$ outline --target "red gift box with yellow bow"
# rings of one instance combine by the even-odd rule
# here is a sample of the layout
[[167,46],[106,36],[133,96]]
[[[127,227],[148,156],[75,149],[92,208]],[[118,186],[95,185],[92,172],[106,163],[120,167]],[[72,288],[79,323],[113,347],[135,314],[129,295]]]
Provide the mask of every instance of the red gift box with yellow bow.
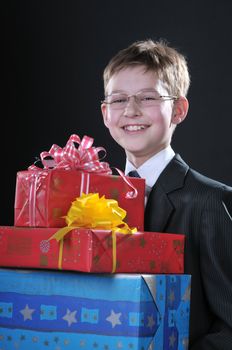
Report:
[[114,176],[108,164],[99,160],[98,152],[105,151],[103,147],[92,147],[93,139],[85,135],[81,141],[78,135],[73,134],[69,139],[65,147],[62,148],[56,145],[52,146],[49,152],[41,152],[42,169],[34,165],[30,166],[28,170],[17,172],[14,212],[14,226],[44,227],[61,227],[65,226],[65,222],[64,217],[74,199],[84,193],[99,193],[100,196],[105,195],[106,198],[116,199],[121,207],[127,211],[126,221],[130,227],[136,226],[138,230],[142,231],[144,226],[144,205],[145,179],[129,178],[119,171],[120,175]]
[[97,273],[152,273],[165,274],[169,273],[182,274],[184,271],[184,235],[176,234],[149,232],[138,232],[126,234],[115,232],[116,243],[115,269],[113,272],[113,243],[111,230],[105,230],[82,228],[74,228],[63,238],[63,243],[62,256],[60,253],[60,243],[53,239],[59,229],[55,228],[5,227],[0,227],[0,266],[24,268],[57,269]]

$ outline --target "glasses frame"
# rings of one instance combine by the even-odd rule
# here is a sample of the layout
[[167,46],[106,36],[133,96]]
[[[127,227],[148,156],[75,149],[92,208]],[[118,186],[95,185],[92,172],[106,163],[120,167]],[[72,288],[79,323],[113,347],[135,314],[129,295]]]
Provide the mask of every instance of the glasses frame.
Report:
[[[122,95],[126,97],[126,106],[118,107],[114,109],[117,110],[118,110],[126,108],[126,107],[129,102],[131,97],[134,97],[135,101],[139,106],[143,107],[145,107],[141,105],[141,101],[138,100],[137,95],[148,92],[157,92],[155,91],[140,91],[135,94],[128,95],[124,93],[118,93],[107,95],[106,95],[104,100],[101,101],[101,104],[111,105],[115,102],[114,101],[110,102],[107,102],[105,99],[108,97],[115,95]],[[172,100],[176,101],[178,98],[177,96],[167,95],[160,95],[156,98],[154,98],[154,101],[165,101]]]

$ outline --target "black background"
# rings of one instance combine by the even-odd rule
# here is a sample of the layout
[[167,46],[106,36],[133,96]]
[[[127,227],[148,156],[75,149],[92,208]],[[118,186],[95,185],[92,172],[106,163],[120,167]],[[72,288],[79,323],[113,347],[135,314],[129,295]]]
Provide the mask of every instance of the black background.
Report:
[[131,1],[111,0],[87,1],[74,0],[36,1],[9,1],[1,4],[2,24],[2,53],[4,60],[2,64],[1,134],[0,143],[1,151],[0,224],[9,225],[13,224],[13,213],[16,172],[25,169],[32,164],[41,151],[49,150],[53,142],[63,147],[71,134],[75,133],[82,137],[86,135],[94,137],[94,145],[106,147],[107,159],[111,166],[124,167],[124,153],[111,138],[103,124],[100,109],[100,101],[103,96],[102,71],[113,54],[136,40],[163,38],[187,56],[192,81],[189,93],[190,108],[187,119],[176,130],[173,140],[173,147],[192,167],[209,176],[232,186],[231,134],[232,70],[232,39],[231,20],[232,6],[230,1]]

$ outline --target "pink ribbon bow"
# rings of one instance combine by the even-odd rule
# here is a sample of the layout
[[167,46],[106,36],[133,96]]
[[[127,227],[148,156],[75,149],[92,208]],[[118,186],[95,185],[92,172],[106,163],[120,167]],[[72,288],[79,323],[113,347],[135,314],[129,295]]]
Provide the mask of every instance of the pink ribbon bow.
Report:
[[[54,143],[48,152],[45,151],[40,153],[40,157],[45,170],[55,168],[69,170],[73,169],[104,174],[112,174],[111,170],[108,163],[104,162],[100,162],[98,154],[101,151],[103,151],[105,156],[106,150],[102,147],[92,147],[94,139],[85,135],[81,140],[79,136],[73,133],[70,137],[64,148],[62,148]],[[30,166],[29,169],[34,171],[37,167],[35,166]],[[77,148],[75,145],[75,143],[79,145]]]
[[[103,147],[92,147],[94,139],[85,135],[81,140],[79,136],[73,133],[70,137],[64,148],[62,148],[54,143],[48,152],[46,151],[40,153],[40,158],[45,170],[47,169],[51,169],[80,170],[86,172],[91,172],[98,173],[106,175],[111,175],[112,171],[107,162],[101,162],[99,159],[98,152],[103,151],[105,157],[106,151]],[[128,178],[122,171],[117,168],[115,168],[123,179],[128,185],[131,190],[126,193],[126,198],[136,198],[138,194],[138,191]],[[42,170],[35,165],[32,165],[27,169],[32,170]],[[77,148],[75,145],[76,142],[79,146]]]

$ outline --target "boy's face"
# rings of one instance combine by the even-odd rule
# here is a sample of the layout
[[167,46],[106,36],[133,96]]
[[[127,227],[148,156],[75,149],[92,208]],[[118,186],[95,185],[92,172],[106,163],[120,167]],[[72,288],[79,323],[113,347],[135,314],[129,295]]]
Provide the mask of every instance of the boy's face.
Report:
[[[173,100],[160,101],[154,106],[141,107],[136,101],[132,96],[125,107],[121,109],[112,109],[111,105],[103,103],[101,107],[104,121],[114,139],[120,146],[124,148],[128,158],[137,168],[151,157],[170,144],[172,135],[176,125],[182,121],[187,113],[182,112],[182,118],[180,118],[180,109],[178,106],[178,99],[175,103]],[[134,67],[129,67],[114,74],[108,82],[106,94],[109,95],[113,93],[123,93],[129,95],[134,95],[141,91],[155,91],[160,95],[169,95],[162,81],[156,77],[155,73],[151,71],[145,71],[144,66],[138,66]]]

